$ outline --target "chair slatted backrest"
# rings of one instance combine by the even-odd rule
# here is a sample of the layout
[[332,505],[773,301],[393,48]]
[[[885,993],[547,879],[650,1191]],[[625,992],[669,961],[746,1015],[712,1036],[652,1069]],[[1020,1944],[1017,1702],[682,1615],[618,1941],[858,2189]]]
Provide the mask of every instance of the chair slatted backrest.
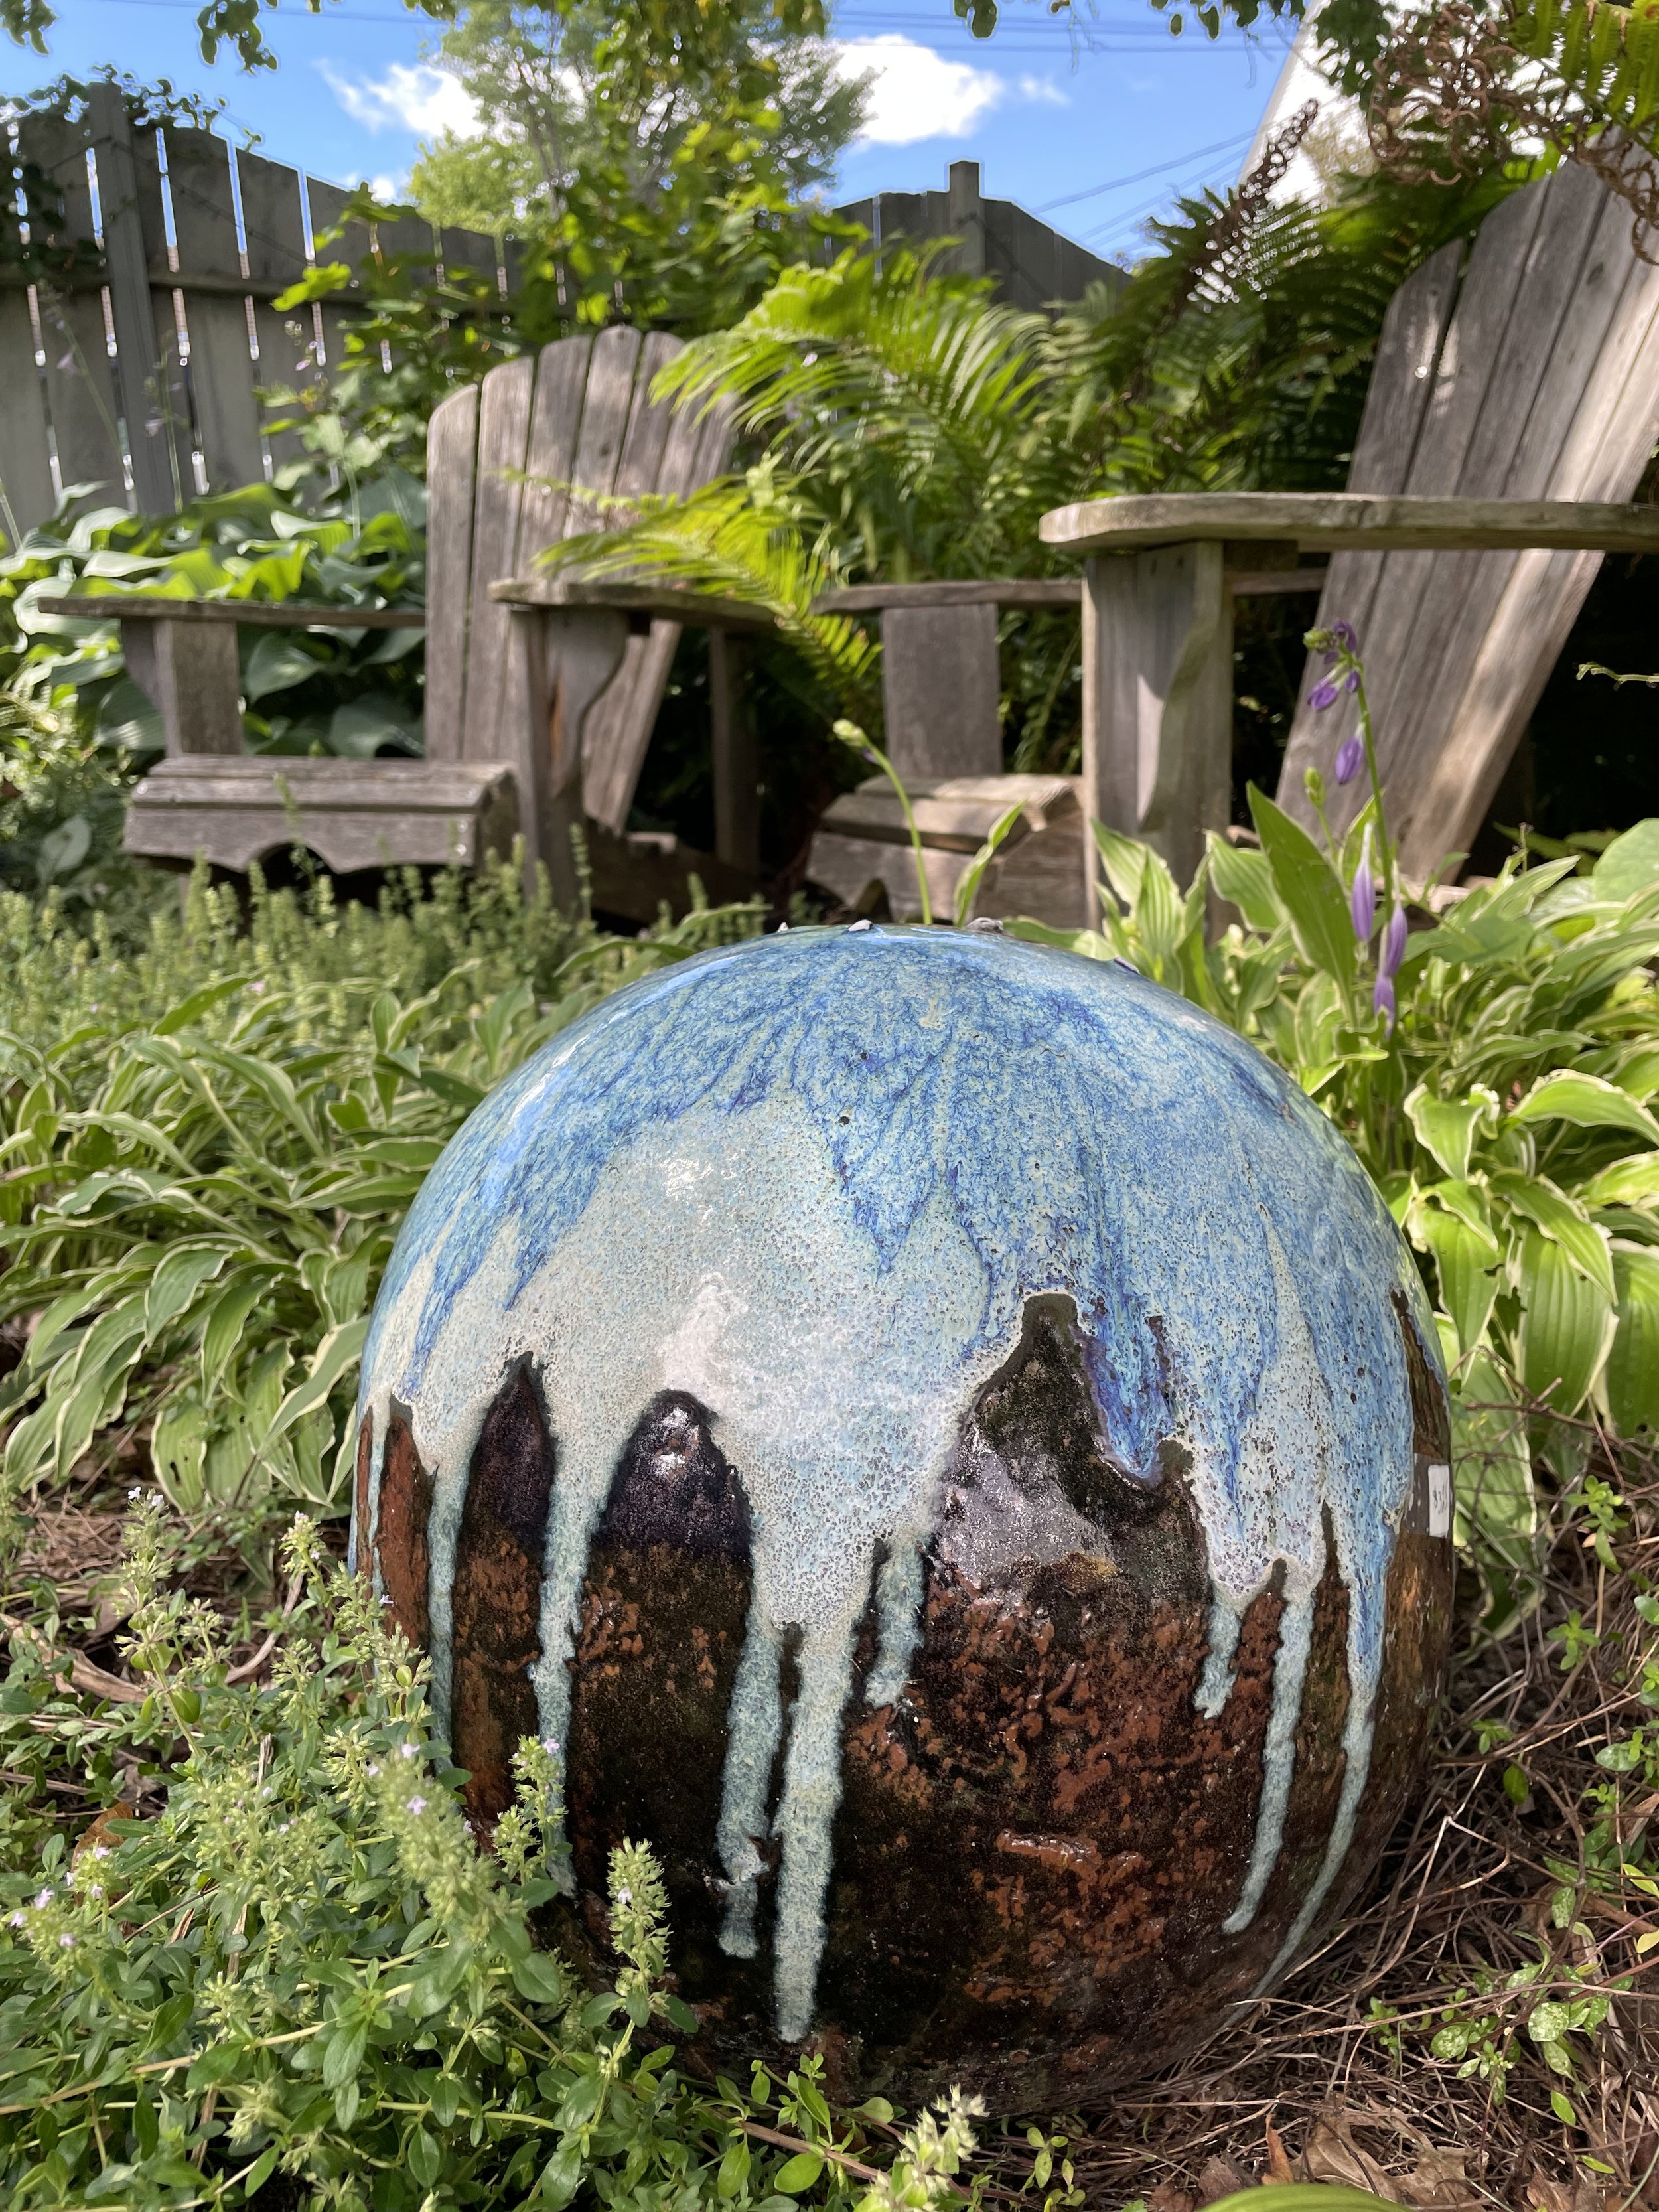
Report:
[[[494,369],[480,384],[454,393],[434,410],[428,433],[429,533],[426,745],[428,758],[483,761],[513,757],[517,733],[509,731],[508,610],[488,596],[491,583],[532,572],[537,555],[548,545],[627,519],[605,501],[690,491],[721,471],[728,458],[732,430],[724,417],[678,413],[649,397],[653,379],[682,346],[674,337],[615,325],[591,337],[568,337]],[[623,668],[588,720],[584,767],[585,811],[617,832],[624,828],[681,625],[653,619],[648,634],[631,638]]]
[[[1505,200],[1485,222],[1466,261],[1457,243],[1442,249],[1400,288],[1386,317],[1348,486],[1358,493],[1626,501],[1633,495],[1659,431],[1659,269],[1636,252],[1629,209],[1583,167],[1571,163]],[[1591,551],[1340,552],[1332,559],[1317,620],[1352,622],[1364,653],[1391,826],[1408,874],[1425,875],[1448,850],[1468,849],[1595,576],[1602,556]],[[1309,765],[1325,770],[1352,716],[1349,702],[1316,717],[1304,702],[1289,738],[1279,799],[1312,827],[1302,777]],[[1334,795],[1333,822],[1349,821],[1365,795],[1359,781]]]

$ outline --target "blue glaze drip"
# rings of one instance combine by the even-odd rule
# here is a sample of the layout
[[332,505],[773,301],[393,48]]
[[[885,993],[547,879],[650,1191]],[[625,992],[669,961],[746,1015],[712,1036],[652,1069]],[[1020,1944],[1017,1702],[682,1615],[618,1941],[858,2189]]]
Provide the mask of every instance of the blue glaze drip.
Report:
[[571,1644],[590,1535],[627,1435],[657,1388],[690,1389],[707,1404],[755,1510],[756,1600],[733,1706],[719,1846],[727,1876],[727,1948],[751,1954],[766,1782],[781,1736],[779,1640],[800,1629],[800,1680],[775,1831],[782,1844],[775,1949],[780,2033],[809,2029],[854,1634],[874,1586],[880,1636],[866,1699],[899,1695],[919,1632],[920,1556],[958,1422],[1016,1342],[1029,1297],[1069,1295],[1107,1445],[1132,1479],[1155,1480],[1162,1443],[1179,1439],[1210,1555],[1217,1623],[1198,1702],[1213,1713],[1226,1701],[1238,1618],[1278,1569],[1286,1607],[1255,1853],[1230,1926],[1247,1924],[1279,1856],[1306,1643],[1329,1516],[1349,1602],[1350,1757],[1337,1824],[1304,1926],[1341,1865],[1363,1784],[1381,1655],[1384,1576],[1413,1468],[1408,1386],[1391,1291],[1408,1299],[1431,1358],[1436,1345],[1410,1257],[1354,1155],[1315,1107],[1243,1040],[1133,972],[998,936],[876,930],[795,932],[708,954],[624,990],[548,1047],[481,1106],[428,1177],[393,1252],[365,1354],[362,1404],[381,1439],[391,1401],[405,1401],[435,1491],[432,1522],[434,1703],[444,1706],[453,1535],[477,1428],[514,1357],[536,1360],[559,1451],[536,1681],[544,1733],[565,1735]]

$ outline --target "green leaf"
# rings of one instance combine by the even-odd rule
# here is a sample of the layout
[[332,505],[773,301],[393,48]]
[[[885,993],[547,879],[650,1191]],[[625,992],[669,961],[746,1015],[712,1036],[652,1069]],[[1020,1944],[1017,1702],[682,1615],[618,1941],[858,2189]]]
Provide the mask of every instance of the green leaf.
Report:
[[362,1316],[330,1331],[320,1342],[304,1382],[289,1393],[276,1414],[263,1442],[266,1449],[304,1416],[322,1408],[337,1382],[359,1361],[371,1316]]
[[1578,2123],[1576,2111],[1570,2099],[1560,2089],[1553,2089],[1550,2097],[1550,2105],[1553,2115],[1565,2125],[1577,2128]]
[[1298,950],[1310,963],[1346,986],[1353,975],[1356,944],[1346,891],[1338,876],[1307,833],[1252,785],[1248,793],[1252,817],[1272,872],[1274,889],[1289,917]]
[[1609,1416],[1621,1437],[1632,1437],[1643,1428],[1659,1434],[1659,1251],[1617,1243],[1612,1254],[1618,1320],[1601,1380]]
[[432,2134],[422,2126],[416,2126],[411,2133],[405,2154],[409,2168],[422,2189],[430,2189],[438,2178],[442,2161],[440,2145]]
[[363,2057],[367,2039],[367,2028],[362,2023],[338,2027],[325,2042],[321,2078],[324,2087],[333,2091],[356,2075]]
[[152,1276],[145,1302],[145,1329],[152,1340],[162,1328],[189,1307],[201,1286],[221,1272],[232,1257],[232,1249],[225,1245],[185,1244],[169,1249]]
[[1529,1228],[1523,1234],[1519,1265],[1519,1285],[1522,1305],[1519,1348],[1521,1377],[1528,1391],[1560,1414],[1572,1415],[1583,1406],[1600,1372],[1612,1340],[1614,1321],[1612,1297],[1577,1267],[1559,1243]]
[[1211,880],[1218,898],[1237,908],[1250,927],[1269,935],[1285,923],[1286,916],[1274,886],[1272,866],[1264,852],[1233,843],[1213,830],[1206,836]]
[[1467,1549],[1477,1534],[1508,1551],[1516,1539],[1528,1543],[1536,1531],[1538,1516],[1525,1413],[1499,1361],[1487,1350],[1478,1350],[1460,1363],[1455,1377],[1452,1405],[1455,1514],[1453,1533],[1460,1547]]
[[1577,1196],[1587,1207],[1625,1204],[1638,1206],[1659,1197],[1659,1152],[1632,1155],[1613,1164],[1577,1188]]
[[1466,1220],[1437,1205],[1423,1204],[1413,1208],[1410,1217],[1411,1235],[1435,1258],[1442,1306],[1455,1325],[1461,1352],[1472,1352],[1483,1339],[1499,1288],[1497,1271],[1501,1257],[1494,1239],[1473,1229]]
[[210,1311],[203,1333],[201,1362],[204,1388],[210,1389],[219,1381],[237,1345],[248,1316],[270,1287],[269,1277],[261,1272],[240,1273],[221,1290]]
[[1650,817],[1638,823],[1607,846],[1591,872],[1596,896],[1622,903],[1659,882],[1659,819]]
[[245,2198],[250,2198],[258,2192],[276,2169],[279,2154],[278,2146],[272,2144],[258,2155],[243,2179],[242,2186]]
[[1597,1076],[1559,1070],[1544,1077],[1511,1110],[1510,1120],[1522,1123],[1553,1118],[1566,1121],[1577,1126],[1625,1128],[1659,1146],[1659,1120],[1620,1087]]
[[561,2007],[569,1997],[569,1984],[556,1960],[545,1953],[532,1951],[513,1963],[512,1978],[519,1993],[528,2000]]
[[154,1034],[168,1036],[194,1024],[202,1016],[245,988],[250,978],[240,974],[219,977],[192,992],[167,1012],[154,1024]]
[[717,2175],[716,2191],[719,2198],[725,2199],[738,2194],[747,2179],[751,2166],[751,2155],[748,2142],[739,2135],[731,2142],[722,2157]]
[[1472,1149],[1476,1137],[1483,1129],[1490,1133],[1497,1128],[1500,1104],[1496,1094],[1482,1085],[1460,1100],[1444,1101],[1435,1098],[1421,1083],[1405,1099],[1405,1110],[1419,1138],[1448,1176],[1459,1180],[1468,1177]]
[[241,678],[242,695],[249,704],[303,683],[337,665],[338,658],[321,639],[304,640],[304,633],[272,628],[261,633],[250,654]]
[[1565,1250],[1575,1266],[1611,1300],[1613,1293],[1612,1267],[1606,1234],[1589,1219],[1584,1209],[1544,1177],[1504,1170],[1491,1176],[1492,1188],[1513,1210]]
[[786,2161],[774,2177],[774,2187],[786,2195],[798,2196],[805,2193],[816,2185],[823,2169],[823,2160],[816,2152],[804,2151],[794,2155]]
[[1023,800],[1010,806],[994,824],[971,860],[957,888],[953,917],[956,927],[963,927],[972,912],[974,902],[987,868],[1023,813]]

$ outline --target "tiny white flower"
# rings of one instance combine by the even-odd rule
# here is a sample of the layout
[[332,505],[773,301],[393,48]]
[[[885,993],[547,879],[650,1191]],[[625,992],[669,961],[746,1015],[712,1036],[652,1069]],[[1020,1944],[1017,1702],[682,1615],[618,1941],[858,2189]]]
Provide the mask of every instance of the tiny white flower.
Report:
[[9,1923],[14,1928],[21,1929],[27,1926],[27,1917],[24,1912],[20,1910],[15,1911],[10,1916]]
[[109,1847],[100,1843],[94,1845],[91,1855],[94,1860],[101,1860],[110,1856]]
[[66,1931],[60,1935],[58,1940],[59,1947],[65,1949],[74,1948],[76,1940],[72,1934]]
[[368,1766],[366,1771],[368,1777],[372,1778],[379,1776],[380,1770],[378,1763],[370,1763]]
[[427,1802],[423,1796],[416,1794],[408,1802],[408,1809],[412,1815],[418,1816],[423,1813],[427,1808]]
[[561,1747],[559,1739],[550,1735],[543,1739],[543,1747],[549,1753],[556,1755],[559,1753]]
[[95,1899],[101,1899],[105,1893],[103,1886],[100,1883],[94,1883],[88,1886],[87,1894],[90,1897]]
[[37,1910],[44,1909],[52,1902],[53,1891],[48,1887],[42,1889],[35,1898],[34,1904]]
[[129,1502],[137,1502],[140,1499],[142,1493],[141,1489],[137,1486],[134,1486],[129,1489],[127,1495]]
[[401,1756],[406,1759],[411,1759],[418,1756],[419,1747],[416,1743],[405,1741],[399,1747]]
[[618,1891],[618,1902],[623,1905],[631,1905],[633,1899],[633,1894],[630,1888],[623,1887]]

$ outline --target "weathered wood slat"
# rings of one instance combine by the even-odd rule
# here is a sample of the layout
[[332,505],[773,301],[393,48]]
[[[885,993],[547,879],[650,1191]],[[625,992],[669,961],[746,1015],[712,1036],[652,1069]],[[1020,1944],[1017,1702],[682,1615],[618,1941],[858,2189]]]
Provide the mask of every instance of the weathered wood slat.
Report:
[[[1224,588],[1222,544],[1212,539],[1149,548],[1128,560],[1098,554],[1087,563],[1083,622],[1083,805],[1087,814],[1152,843],[1185,884],[1199,864],[1205,830],[1225,828],[1230,809],[1232,659],[1232,601]],[[1083,855],[1086,880],[1093,884],[1094,859]]]
[[[203,294],[192,283],[185,304],[191,354],[191,387],[210,489],[217,490],[263,481],[264,465],[245,295]],[[211,132],[169,127],[166,141],[169,185],[182,283],[204,274],[241,283],[228,146]]]
[[[101,292],[58,292],[40,300],[47,401],[61,488],[94,482],[98,504],[126,504],[125,473],[115,425],[116,401],[106,349]],[[18,124],[20,158],[35,163],[63,195],[64,221],[58,234],[65,243],[94,238],[86,168],[88,133],[83,127],[46,115],[26,115]]]
[[520,506],[520,538],[512,574],[528,576],[537,555],[562,537],[569,502],[568,486],[574,461],[592,351],[592,338],[578,336],[544,347],[538,359],[536,388],[526,465],[526,479]]
[[359,609],[296,601],[276,603],[180,599],[160,595],[106,592],[44,599],[40,604],[49,611],[72,614],[83,619],[163,619],[187,623],[278,628],[418,629],[426,627],[426,612],[414,608]]
[[[1590,173],[1569,163],[1546,191],[1519,194],[1490,216],[1476,240],[1408,490],[1474,496],[1539,496],[1547,478],[1515,481],[1516,447],[1557,337],[1603,190]],[[1371,702],[1389,749],[1435,742],[1422,717],[1450,655],[1462,671],[1484,630],[1510,564],[1459,550],[1389,567],[1365,635],[1378,677]]]
[[202,852],[222,866],[240,869],[299,843],[316,852],[331,869],[342,872],[399,864],[477,866],[487,852],[508,850],[517,819],[511,779],[504,765],[270,758],[167,759],[138,784],[129,807],[124,840],[126,851],[186,866]]
[[716,854],[722,861],[753,878],[758,877],[761,861],[759,767],[752,704],[744,679],[747,647],[742,634],[714,629],[708,639]]
[[491,599],[513,606],[607,608],[628,613],[650,616],[716,630],[768,632],[775,628],[772,615],[752,602],[705,594],[693,587],[650,582],[637,585],[621,580],[586,580],[566,574],[544,574],[503,580],[488,586]]
[[1659,550],[1659,507],[1617,501],[1455,497],[1360,497],[1346,494],[1259,494],[1132,495],[1056,511],[1042,519],[1044,542],[1103,553],[1126,553],[1181,543],[1259,539],[1287,540],[1309,551],[1349,545],[1419,550],[1470,546],[1517,550],[1535,547],[1647,553]]
[[[306,185],[313,259],[322,264],[343,263],[354,270],[371,255],[372,243],[367,225],[355,222],[345,226],[340,235],[322,246],[317,242],[339,226],[343,210],[351,195],[342,188],[307,175]],[[355,276],[348,290],[319,304],[326,366],[337,373],[345,356],[345,333],[353,318],[349,293],[357,288]]]
[[975,605],[892,605],[882,614],[883,690],[886,750],[902,777],[981,777],[995,775],[1002,764],[997,606],[983,600]]
[[445,398],[434,411],[428,431],[428,554],[425,704],[425,748],[428,760],[457,760],[462,757],[467,629],[471,609],[471,576],[479,390],[471,385]]
[[[1625,507],[1659,429],[1659,280],[1632,249],[1627,214],[1590,173],[1570,165],[1510,201],[1482,229],[1443,354],[1440,382],[1465,381],[1431,419],[1413,465],[1413,490],[1437,469],[1473,500],[1510,499],[1522,524],[1553,507],[1581,518],[1583,531],[1465,541],[1500,550],[1388,554],[1364,614],[1348,615],[1340,562],[1334,562],[1320,617],[1354,619],[1365,654],[1391,821],[1408,874],[1426,875],[1447,850],[1467,849],[1597,570],[1601,551],[1650,546],[1659,509]],[[1291,733],[1279,787],[1280,803],[1310,820],[1301,783],[1306,766],[1326,763],[1347,725],[1346,702],[1321,720],[1303,705]],[[1357,787],[1332,793],[1334,820],[1346,823],[1358,802]]]
[[[259,387],[293,386],[306,373],[295,367],[315,328],[310,308],[279,312],[270,301],[299,280],[306,269],[307,248],[298,172],[244,150],[235,155],[250,277],[255,284],[254,326],[259,352],[254,380]],[[305,447],[295,431],[272,432],[270,410],[261,410],[261,428],[273,465],[278,468],[303,457]],[[288,326],[295,322],[301,326],[298,337]]]
[[50,515],[54,503],[45,390],[36,362],[36,344],[26,295],[21,290],[0,295],[0,389],[7,397],[0,410],[0,483],[10,515],[0,517],[13,549],[23,535]]
[[116,344],[114,368],[137,505],[141,513],[157,514],[173,512],[181,489],[162,418],[157,411],[161,380],[144,231],[160,228],[159,175],[152,169],[147,181],[155,201],[148,226],[139,205],[140,180],[125,96],[118,84],[100,82],[88,89],[87,104],[97,173],[108,297]]
[[[680,635],[679,624],[665,615],[653,621],[647,635],[632,638],[621,672],[591,720],[590,750],[584,764],[584,803],[588,815],[619,833],[624,830]],[[651,399],[651,388],[659,370],[679,349],[679,342],[656,333],[647,343],[637,370],[631,438],[642,417],[651,424],[650,448],[654,453],[654,481],[625,458],[617,489],[635,492],[653,488],[665,496],[679,496],[721,471],[730,448],[730,417],[716,411],[702,419],[690,410],[675,412]]]
[[469,621],[462,756],[480,760],[507,758],[502,723],[510,617],[506,607],[492,600],[488,589],[491,578],[512,572],[516,559],[522,487],[531,419],[535,359],[526,354],[485,378],[481,386],[472,533],[471,607]]
[[1079,605],[1083,596],[1080,577],[950,580],[909,583],[878,583],[843,587],[818,594],[811,605],[814,612],[849,614],[882,611],[889,608],[927,609],[981,606],[1038,607]]

